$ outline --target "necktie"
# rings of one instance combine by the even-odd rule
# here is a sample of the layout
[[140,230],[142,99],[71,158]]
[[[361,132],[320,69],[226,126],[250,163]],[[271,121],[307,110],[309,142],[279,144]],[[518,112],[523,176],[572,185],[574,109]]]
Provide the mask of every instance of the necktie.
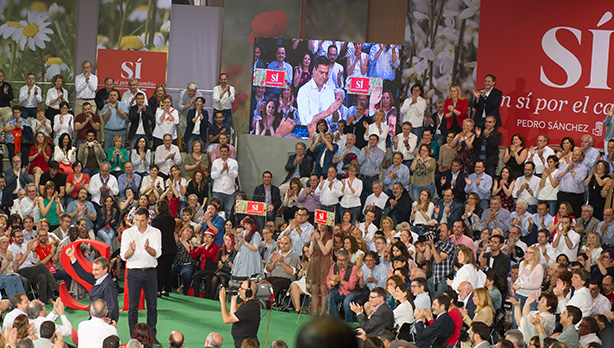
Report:
[[[101,192],[100,205],[103,206],[105,198],[109,195],[109,191],[107,190],[103,191],[105,192]],[[101,187],[103,187],[107,186],[110,176],[106,176],[108,177],[106,179],[101,176],[100,177],[101,183],[102,183]]]

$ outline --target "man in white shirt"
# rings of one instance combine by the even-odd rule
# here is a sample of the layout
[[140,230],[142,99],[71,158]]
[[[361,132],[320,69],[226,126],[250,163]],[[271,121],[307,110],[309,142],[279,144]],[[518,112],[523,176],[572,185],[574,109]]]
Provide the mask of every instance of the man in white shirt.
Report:
[[11,327],[16,317],[22,314],[26,314],[25,310],[27,306],[30,302],[28,298],[25,294],[17,294],[11,299],[12,305],[14,309],[10,312],[5,315],[3,322],[2,328],[5,333],[7,328],[7,327]]
[[297,104],[299,112],[299,116],[302,125],[307,125],[309,134],[312,134],[316,129],[317,122],[321,119],[328,117],[341,108],[342,101],[336,100],[334,92],[335,88],[333,85],[328,83],[329,69],[330,69],[329,60],[325,57],[318,57],[315,61],[313,72],[313,78],[299,89],[297,96]]
[[555,154],[554,150],[548,146],[548,137],[544,134],[539,134],[536,140],[537,146],[531,148],[528,156],[525,162],[531,162],[535,164],[535,174],[540,177],[541,177],[547,163],[547,158],[550,156]]
[[88,102],[91,104],[92,112],[95,113],[97,112],[95,101],[96,91],[98,87],[98,80],[97,76],[91,73],[92,67],[90,61],[84,61],[82,64],[82,70],[83,72],[75,77],[75,83],[76,99],[74,109],[74,114],[78,115],[82,113],[82,107],[83,103]]
[[524,176],[518,177],[516,180],[512,194],[514,198],[518,198],[523,199],[528,203],[528,211],[532,214],[537,211],[537,197],[540,187],[540,178],[534,175],[535,165],[533,162],[526,162],[524,165]]
[[182,163],[181,155],[178,146],[172,144],[172,138],[170,134],[165,134],[163,137],[163,144],[157,147],[155,151],[155,163],[159,169],[159,175],[165,180],[169,178],[170,172],[171,167],[177,165],[179,167]]
[[554,238],[552,245],[555,251],[555,254],[558,255],[562,253],[566,255],[570,262],[577,261],[577,251],[581,236],[577,233],[571,229],[571,218],[568,216],[562,216],[560,222],[560,231],[557,232]]
[[330,62],[330,66],[328,80],[331,83],[337,88],[344,88],[344,81],[343,77],[344,69],[342,65],[336,62],[338,55],[338,51],[337,46],[331,44],[328,48],[327,53],[327,57]]
[[48,289],[49,287],[54,295],[59,294],[59,285],[44,263],[39,263],[39,258],[35,250],[39,244],[38,240],[34,239],[27,243],[24,243],[24,238],[23,231],[18,231],[13,231],[13,243],[7,248],[13,255],[17,269],[17,273],[26,278],[28,281],[36,283],[38,287],[39,297],[43,303],[49,303]]
[[362,235],[365,240],[367,244],[367,248],[372,251],[375,250],[375,232],[379,229],[374,223],[376,215],[375,211],[367,211],[364,216],[364,222],[358,223],[358,219],[356,219],[357,228],[362,232]]
[[[116,327],[106,323],[103,319],[107,313],[107,306],[103,299],[94,300],[90,305],[90,311],[91,319],[79,323],[78,330],[79,343],[78,348],[98,348],[102,347],[104,339],[113,335],[118,335],[117,329]],[[138,294],[140,297],[140,290]]]
[[23,217],[30,215],[34,219],[34,223],[37,224],[40,218],[40,212],[38,204],[37,191],[36,187],[34,183],[26,184],[26,196],[21,200],[20,205],[20,210]]
[[380,181],[375,181],[372,185],[372,189],[373,193],[368,196],[366,200],[364,205],[363,214],[370,210],[376,212],[376,219],[375,224],[379,226],[379,222],[382,213],[386,206],[386,204],[390,198],[387,194],[383,192],[383,185]]
[[591,316],[594,316],[606,313],[606,312],[610,312],[612,308],[612,304],[606,296],[601,293],[602,289],[601,283],[600,281],[592,280],[589,285],[589,289],[592,299],[592,307]]
[[19,103],[21,107],[22,115],[23,118],[36,117],[36,113],[38,105],[42,102],[42,91],[40,87],[34,84],[36,79],[34,73],[28,73],[26,77],[26,85],[20,88],[19,95]]
[[214,113],[221,112],[224,116],[224,123],[231,125],[232,123],[232,104],[235,100],[235,87],[228,85],[228,75],[223,72],[219,75],[219,85],[215,86],[212,93]]
[[339,198],[342,194],[341,191],[342,185],[341,181],[336,178],[337,174],[336,168],[330,166],[327,171],[327,179],[321,178],[319,184],[314,193],[320,197],[321,208],[327,211],[334,212],[338,208]]
[[110,170],[111,166],[108,162],[104,162],[100,167],[100,173],[93,176],[90,180],[89,191],[91,195],[91,202],[99,205],[97,206],[102,206],[106,197],[110,195],[116,197],[119,193],[119,188],[117,180],[113,175],[110,175]]
[[585,348],[590,343],[595,343],[602,344],[602,340],[598,337],[599,327],[597,320],[591,316],[592,317],[584,317],[581,321],[579,325],[578,333],[579,337],[579,347]]
[[393,149],[395,152],[399,152],[403,154],[403,163],[408,166],[412,164],[411,163],[415,157],[413,153],[416,147],[418,141],[418,137],[412,133],[412,125],[409,121],[402,123],[402,133],[396,135],[393,139]]
[[124,231],[122,238],[120,254],[122,259],[126,262],[126,266],[128,273],[126,279],[129,291],[129,307],[128,311],[130,332],[132,332],[138,321],[138,310],[141,294],[143,290],[147,304],[147,324],[151,330],[154,341],[154,346],[160,346],[156,338],[157,310],[157,273],[156,268],[158,264],[157,259],[161,254],[161,234],[160,230],[148,224],[150,218],[148,209],[144,208],[139,208],[136,213],[134,226]]
[[219,199],[222,203],[226,216],[229,217],[234,207],[236,199],[235,180],[238,175],[238,163],[236,160],[229,158],[229,147],[223,144],[220,148],[220,157],[211,163],[211,177],[214,181],[212,189],[212,196]]
[[[146,93],[138,88],[138,80],[135,78],[130,78],[128,82],[128,90],[123,93],[121,100],[121,102],[125,104],[128,109],[136,104],[136,95],[139,93],[143,93],[146,97]],[[145,97],[144,105],[148,105],[148,101]]]
[[581,269],[572,272],[571,284],[575,291],[572,297],[568,300],[561,294],[557,291],[554,292],[557,296],[559,300],[559,308],[570,305],[579,308],[582,312],[582,317],[591,316],[593,299],[588,288],[590,280],[590,274],[585,269]]
[[547,269],[550,263],[555,262],[556,258],[556,253],[552,245],[548,242],[550,235],[549,231],[546,229],[540,229],[537,234],[537,243],[534,244],[534,246],[538,247],[540,251],[540,263]]
[[35,336],[40,338],[40,327],[43,322],[47,321],[51,321],[53,322],[59,318],[61,319],[62,325],[56,326],[56,332],[60,333],[65,337],[71,336],[73,328],[65,313],[65,307],[60,297],[54,302],[52,313],[51,311],[48,315],[45,307],[41,301],[35,300],[28,304],[25,310],[31,324],[34,324],[34,332]]

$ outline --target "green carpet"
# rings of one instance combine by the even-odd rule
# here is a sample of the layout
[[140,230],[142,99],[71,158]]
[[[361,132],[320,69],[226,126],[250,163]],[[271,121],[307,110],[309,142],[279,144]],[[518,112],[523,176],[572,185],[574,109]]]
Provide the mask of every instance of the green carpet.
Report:
[[[218,332],[224,337],[223,347],[232,347],[234,343],[231,334],[231,324],[224,324],[221,317],[219,301],[215,301],[185,296],[173,292],[169,297],[158,298],[158,310],[157,337],[164,347],[168,347],[167,341],[171,331],[176,330],[184,334],[186,347],[191,348],[203,347],[206,336],[211,332]],[[293,347],[297,335],[301,327],[312,319],[307,315],[301,315],[297,325],[298,314],[286,313],[274,310],[271,314],[270,325],[267,347],[270,347],[272,341],[278,339],[284,340],[289,347]],[[117,325],[120,339],[123,344],[130,339],[128,323],[128,313],[120,311],[119,321]],[[89,315],[86,311],[82,311],[66,308],[66,315],[76,331],[80,322],[89,319]],[[262,317],[258,335],[261,346],[263,348],[267,332],[267,322],[269,318],[269,311],[261,311]],[[146,322],[146,310],[139,311],[139,322]],[[123,305],[123,294],[119,294],[119,300],[120,309]],[[89,304],[89,299],[80,302]],[[47,311],[51,310],[52,306],[47,306]],[[66,341],[72,343],[71,339],[67,337]]]

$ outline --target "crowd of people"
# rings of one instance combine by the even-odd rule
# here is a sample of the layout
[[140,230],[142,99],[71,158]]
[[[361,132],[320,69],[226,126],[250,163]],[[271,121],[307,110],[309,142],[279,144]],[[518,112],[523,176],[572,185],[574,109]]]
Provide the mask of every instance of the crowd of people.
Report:
[[[543,133],[530,145],[521,134],[513,134],[509,144],[502,144],[498,107],[501,95],[491,74],[484,78],[485,89],[473,91],[472,109],[458,86],[452,86],[447,100],[436,103],[436,112],[427,116],[422,86],[416,84],[400,108],[395,134],[388,131],[389,118],[382,108],[367,114],[366,96],[359,98],[333,133],[327,120],[318,120],[309,146],[298,141],[284,168],[288,174],[279,187],[273,184],[273,174],[267,170],[251,195],[235,189],[240,167],[230,140],[234,91],[223,72],[214,91],[214,116],[211,124],[196,84],[192,83],[180,95],[176,110],[162,85],[148,101],[135,79],[121,98],[109,77],[99,91],[88,61],[74,82],[77,93],[72,116],[60,75],[47,95],[47,109],[38,107],[43,94],[30,74],[15,106],[0,104],[11,165],[0,178],[0,197],[4,214],[0,215],[0,285],[12,301],[0,302],[0,310],[14,309],[3,320],[7,340],[49,336],[47,325],[32,333],[20,328],[40,317],[48,317],[43,305],[53,302],[63,281],[74,297],[87,296],[61,265],[60,256],[65,251],[74,263],[76,250],[65,246],[79,239],[98,239],[110,246],[111,259],[102,258],[93,246],[83,242],[78,250],[93,262],[90,320],[78,326],[86,332],[99,329],[100,335],[81,336],[94,347],[115,334],[118,315],[116,278],[122,277],[131,294],[145,291],[148,324],[137,323],[138,296],[130,296],[129,328],[141,345],[156,345],[157,299],[176,291],[183,295],[219,300],[224,323],[232,323],[235,347],[257,340],[260,310],[255,299],[260,278],[272,285],[275,309],[301,313],[307,300],[311,316],[325,315],[358,324],[357,334],[366,346],[382,344],[413,345],[422,348],[489,341],[504,347],[542,346],[598,347],[614,334],[614,260],[613,164],[614,139],[605,139],[605,152],[595,146],[592,135],[583,135],[578,143],[570,136],[555,147]],[[240,200],[265,202],[265,214],[255,216],[234,210]],[[61,301],[55,300],[53,313],[63,321],[54,327],[55,337],[70,334]],[[225,307],[230,279],[240,279],[239,296],[246,304],[237,307],[237,295],[231,297],[229,310]],[[13,100],[11,85],[0,79],[0,101]],[[334,224],[314,223],[317,209],[330,213]],[[313,67],[328,75],[329,62]]]

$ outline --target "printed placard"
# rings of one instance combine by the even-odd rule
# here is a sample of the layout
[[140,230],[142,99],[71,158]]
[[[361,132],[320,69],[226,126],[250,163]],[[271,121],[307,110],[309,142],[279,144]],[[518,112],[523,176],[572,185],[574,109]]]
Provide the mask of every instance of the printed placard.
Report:
[[241,200],[236,202],[236,206],[235,208],[236,214],[242,214],[262,216],[266,216],[266,203],[250,201]]
[[324,224],[330,226],[334,226],[334,214],[335,213],[322,210],[315,210],[315,215],[314,219],[316,223]]
[[370,77],[350,77],[347,79],[348,93],[353,94],[362,94],[367,95],[372,94],[374,87],[383,87],[383,80],[380,78]]

